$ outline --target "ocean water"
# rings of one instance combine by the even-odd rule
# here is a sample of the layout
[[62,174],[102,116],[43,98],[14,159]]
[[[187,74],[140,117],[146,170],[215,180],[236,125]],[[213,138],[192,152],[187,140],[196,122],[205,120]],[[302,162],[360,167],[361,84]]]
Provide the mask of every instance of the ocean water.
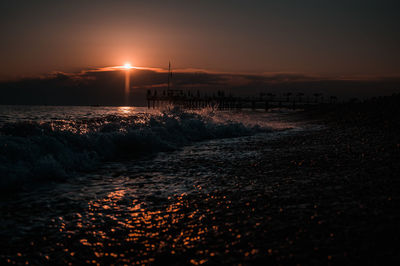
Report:
[[239,190],[244,193],[256,193],[260,187],[255,180],[243,180],[230,174],[239,161],[256,161],[261,152],[267,152],[268,148],[258,149],[266,140],[305,130],[301,124],[287,121],[283,118],[289,111],[277,110],[268,113],[260,111],[223,112],[210,109],[187,111],[171,108],[163,110],[151,110],[135,107],[62,107],[40,106],[0,106],[0,178],[1,194],[0,213],[0,263],[63,264],[76,263],[111,264],[153,263],[170,262],[178,264],[211,262],[234,256],[215,255],[212,250],[224,250],[238,253],[236,259],[246,253],[256,256],[260,250],[254,247],[245,252],[233,246],[232,242],[240,245],[240,234],[235,234],[234,241],[223,236],[227,231],[221,229],[224,222],[213,223],[220,208],[229,209],[229,191]]

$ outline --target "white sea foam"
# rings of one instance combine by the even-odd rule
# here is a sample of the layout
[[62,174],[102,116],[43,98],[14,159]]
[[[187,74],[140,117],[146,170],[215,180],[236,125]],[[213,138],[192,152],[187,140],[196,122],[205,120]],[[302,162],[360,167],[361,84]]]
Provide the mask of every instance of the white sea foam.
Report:
[[175,109],[160,112],[124,114],[108,113],[89,116],[85,116],[69,118],[65,116],[47,120],[39,119],[20,119],[20,121],[8,121],[0,125],[0,187],[5,188],[12,186],[18,186],[24,183],[41,180],[54,180],[67,178],[77,171],[87,171],[93,169],[102,161],[124,159],[162,151],[174,150],[197,141],[244,136],[273,130],[265,124],[261,125],[241,115],[216,114],[211,110],[205,110],[194,112],[189,112]]

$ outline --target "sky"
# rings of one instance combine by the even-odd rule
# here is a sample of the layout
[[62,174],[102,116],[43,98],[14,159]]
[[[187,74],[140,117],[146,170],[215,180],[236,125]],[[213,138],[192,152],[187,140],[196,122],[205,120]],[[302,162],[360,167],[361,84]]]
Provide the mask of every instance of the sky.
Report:
[[386,78],[400,75],[400,20],[398,16],[400,1],[388,0],[373,1],[369,0],[313,0],[299,1],[279,0],[181,1],[87,0],[73,1],[21,1],[0,1],[0,60],[0,81],[39,77],[53,73],[79,73],[84,71],[122,65],[128,61],[134,66],[157,68],[166,68],[170,59],[174,69],[200,69],[206,72],[258,75],[299,75],[329,79]]
[[127,61],[137,66],[156,67],[165,67],[170,59],[176,68],[196,68],[235,72],[287,72],[340,75],[393,75],[400,73],[400,21],[398,17],[399,1],[310,0],[302,1],[277,0],[229,1],[109,1],[105,0],[55,1],[18,1],[0,1],[0,28],[2,39],[0,46],[1,67],[0,72],[3,77],[38,74],[54,71],[63,71],[67,72],[94,67],[120,65]]

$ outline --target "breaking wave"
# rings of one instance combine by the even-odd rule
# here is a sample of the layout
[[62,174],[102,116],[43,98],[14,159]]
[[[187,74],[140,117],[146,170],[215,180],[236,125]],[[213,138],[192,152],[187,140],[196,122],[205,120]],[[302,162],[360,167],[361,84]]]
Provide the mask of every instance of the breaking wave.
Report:
[[103,117],[73,120],[61,120],[42,122],[9,122],[0,126],[0,186],[4,188],[17,187],[28,182],[43,180],[61,180],[78,171],[87,171],[95,168],[100,162],[104,161],[139,157],[145,154],[173,150],[196,141],[243,136],[271,130],[255,125],[245,125],[240,122],[226,121],[222,122],[214,119],[212,114],[205,112],[201,113],[187,112],[177,109],[173,109],[156,114],[140,113],[129,116],[108,115]]

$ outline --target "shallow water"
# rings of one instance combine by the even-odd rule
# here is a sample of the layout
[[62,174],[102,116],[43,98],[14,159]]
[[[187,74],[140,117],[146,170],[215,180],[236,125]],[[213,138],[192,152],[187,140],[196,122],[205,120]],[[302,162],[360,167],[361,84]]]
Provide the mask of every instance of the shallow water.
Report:
[[[37,264],[50,263],[104,263],[181,263],[228,262],[229,258],[236,262],[250,256],[260,256],[257,242],[244,237],[255,233],[263,214],[249,213],[247,217],[238,217],[238,210],[229,210],[233,199],[229,192],[252,193],[268,193],[269,188],[263,180],[247,179],[231,175],[238,161],[256,162],[260,152],[267,152],[269,148],[256,146],[268,139],[275,138],[302,130],[301,125],[282,121],[281,113],[270,114],[262,113],[212,113],[208,111],[196,116],[189,115],[190,120],[207,118],[206,123],[213,123],[205,130],[215,130],[216,126],[224,125],[222,132],[211,137],[203,132],[200,136],[207,135],[204,139],[199,137],[182,142],[169,140],[174,145],[174,149],[156,149],[152,152],[112,157],[97,161],[95,166],[80,171],[75,169],[62,178],[38,178],[13,193],[3,196],[0,206],[0,230],[1,246],[0,261]],[[99,125],[93,126],[93,120],[109,123],[111,114],[118,125],[126,124],[111,132],[119,131],[120,137],[132,128],[132,118],[144,118],[146,125],[153,116],[159,116],[156,112],[149,114],[142,109],[124,108],[122,112],[117,108],[76,108],[80,111],[57,110],[46,116],[54,107],[41,107],[40,111],[29,110],[29,115],[19,113],[18,121],[49,123],[49,115],[64,123],[78,122],[90,124],[88,132],[72,132],[81,136],[98,130]],[[12,114],[20,111],[3,112],[3,125],[15,123],[17,119]],[[174,122],[187,119],[188,114],[179,113]],[[221,213],[233,218],[230,222],[219,218]],[[231,130],[237,129],[239,124],[242,134],[232,134]],[[37,133],[22,137],[26,139],[37,137]],[[2,138],[15,137],[3,132]],[[49,133],[64,131],[58,127]],[[184,126],[176,126],[172,128],[181,130]],[[251,202],[243,202],[244,206],[250,206]]]

